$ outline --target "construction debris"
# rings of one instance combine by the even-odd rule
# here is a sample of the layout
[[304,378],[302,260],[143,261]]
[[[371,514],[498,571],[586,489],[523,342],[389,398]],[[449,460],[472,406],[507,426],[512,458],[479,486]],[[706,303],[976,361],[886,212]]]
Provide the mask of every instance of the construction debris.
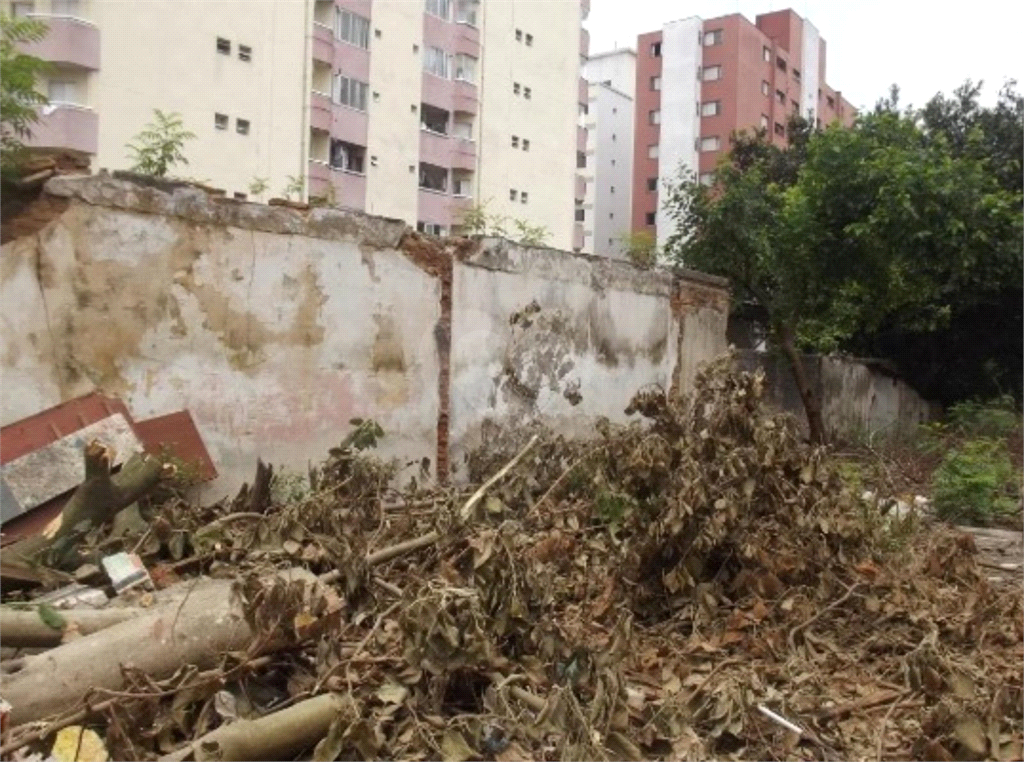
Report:
[[886,519],[843,485],[826,452],[803,444],[790,420],[763,410],[761,376],[737,372],[728,356],[705,368],[685,399],[645,388],[630,405],[646,422],[623,427],[601,424],[593,441],[570,441],[537,427],[495,435],[466,461],[474,488],[394,488],[398,467],[367,454],[382,433],[373,421],[362,421],[309,477],[310,490],[283,498],[268,467],[238,497],[204,508],[175,497],[147,510],[144,524],[113,538],[101,528],[75,535],[77,558],[136,552],[158,590],[129,589],[108,604],[133,608],[130,618],[21,659],[17,671],[2,675],[0,694],[11,703],[12,728],[0,754],[48,753],[61,730],[93,729],[112,759],[378,759],[511,760],[770,758],[809,759],[1022,759],[1022,585],[992,584],[977,563],[973,537],[922,521],[909,537],[893,534]]

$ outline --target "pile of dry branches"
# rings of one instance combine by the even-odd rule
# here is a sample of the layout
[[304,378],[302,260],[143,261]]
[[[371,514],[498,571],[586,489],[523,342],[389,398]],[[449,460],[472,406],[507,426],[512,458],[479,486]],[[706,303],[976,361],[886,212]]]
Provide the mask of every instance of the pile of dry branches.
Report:
[[737,758],[872,759],[1021,759],[1022,589],[991,586],[976,567],[970,539],[938,526],[923,527],[900,547],[882,522],[844,489],[825,452],[803,445],[790,421],[763,410],[761,377],[737,372],[728,356],[702,371],[691,395],[677,400],[653,389],[638,393],[630,407],[646,420],[627,427],[599,426],[596,439],[579,443],[539,431],[520,432],[470,456],[467,466],[476,490],[391,490],[395,469],[358,451],[363,423],[311,477],[316,489],[297,501],[275,501],[265,488],[247,490],[234,501],[203,508],[173,499],[158,507],[143,531],[121,537],[124,548],[138,547],[162,590],[133,602],[131,618],[22,660],[2,681],[15,726],[2,751],[48,750],[57,729],[85,725],[100,732],[113,758],[134,759],[670,759]]

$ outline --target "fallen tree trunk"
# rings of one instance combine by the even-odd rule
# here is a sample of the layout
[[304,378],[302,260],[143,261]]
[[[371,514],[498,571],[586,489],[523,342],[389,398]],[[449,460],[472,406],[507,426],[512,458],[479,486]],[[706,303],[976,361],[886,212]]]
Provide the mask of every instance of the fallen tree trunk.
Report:
[[201,760],[275,760],[290,759],[300,752],[313,746],[326,736],[333,720],[337,717],[342,705],[342,699],[334,694],[322,694],[256,720],[239,720],[220,727],[201,737],[182,749],[160,758],[161,762],[183,762],[190,759]]
[[[124,687],[121,664],[130,664],[157,679],[165,678],[187,663],[202,669],[212,668],[224,652],[245,650],[255,638],[232,594],[232,581],[207,579],[196,584],[189,595],[175,605],[171,603],[93,634],[76,639],[44,653],[26,658],[21,670],[4,678],[0,693],[12,706],[11,725],[17,725],[41,719],[73,707],[92,689],[118,690]],[[315,581],[317,577],[301,568],[279,573],[285,579]]]
[[150,491],[162,477],[172,476],[175,468],[147,454],[134,454],[115,475],[110,473],[114,457],[111,449],[94,440],[84,449],[85,477],[57,518],[45,527],[41,534],[14,543],[6,549],[5,560],[31,566],[37,563],[58,568],[71,569],[78,565],[77,547],[83,535],[106,521]]
[[65,624],[60,629],[52,627],[43,620],[37,610],[20,610],[2,606],[0,610],[0,631],[5,646],[20,647],[53,647],[61,644],[66,633],[73,630],[84,636],[94,633],[146,613],[144,609],[130,607],[97,609],[63,610],[57,612]]

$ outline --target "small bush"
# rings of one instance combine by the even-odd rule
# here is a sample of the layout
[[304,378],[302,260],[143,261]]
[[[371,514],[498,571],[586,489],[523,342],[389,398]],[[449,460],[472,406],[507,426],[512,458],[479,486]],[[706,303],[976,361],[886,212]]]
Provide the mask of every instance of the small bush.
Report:
[[975,438],[963,442],[947,452],[933,475],[932,496],[938,517],[948,520],[985,523],[1000,515],[1011,513],[1017,506],[1019,492],[1014,482],[1014,470],[1005,441],[989,438]]
[[1013,433],[1021,424],[1021,417],[1016,408],[1015,402],[1012,396],[1006,395],[989,401],[969,401],[958,403],[950,408],[948,416],[950,428],[963,435],[983,437],[1006,437]]

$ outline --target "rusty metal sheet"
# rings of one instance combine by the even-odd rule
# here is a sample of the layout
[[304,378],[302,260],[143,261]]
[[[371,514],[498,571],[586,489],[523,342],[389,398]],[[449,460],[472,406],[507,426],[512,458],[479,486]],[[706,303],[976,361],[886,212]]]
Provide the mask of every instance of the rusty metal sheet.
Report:
[[161,455],[161,449],[166,447],[170,454],[197,468],[200,479],[206,481],[216,478],[217,472],[214,463],[188,410],[181,410],[169,414],[135,422],[134,427],[147,452],[157,455]]
[[[83,448],[94,439],[115,450],[114,466],[124,463],[132,454],[144,451],[141,442],[124,416],[115,414],[87,426],[1,466],[0,474],[9,492],[17,502],[22,512],[30,510],[74,488],[84,480]],[[8,511],[3,510],[5,521]]]

